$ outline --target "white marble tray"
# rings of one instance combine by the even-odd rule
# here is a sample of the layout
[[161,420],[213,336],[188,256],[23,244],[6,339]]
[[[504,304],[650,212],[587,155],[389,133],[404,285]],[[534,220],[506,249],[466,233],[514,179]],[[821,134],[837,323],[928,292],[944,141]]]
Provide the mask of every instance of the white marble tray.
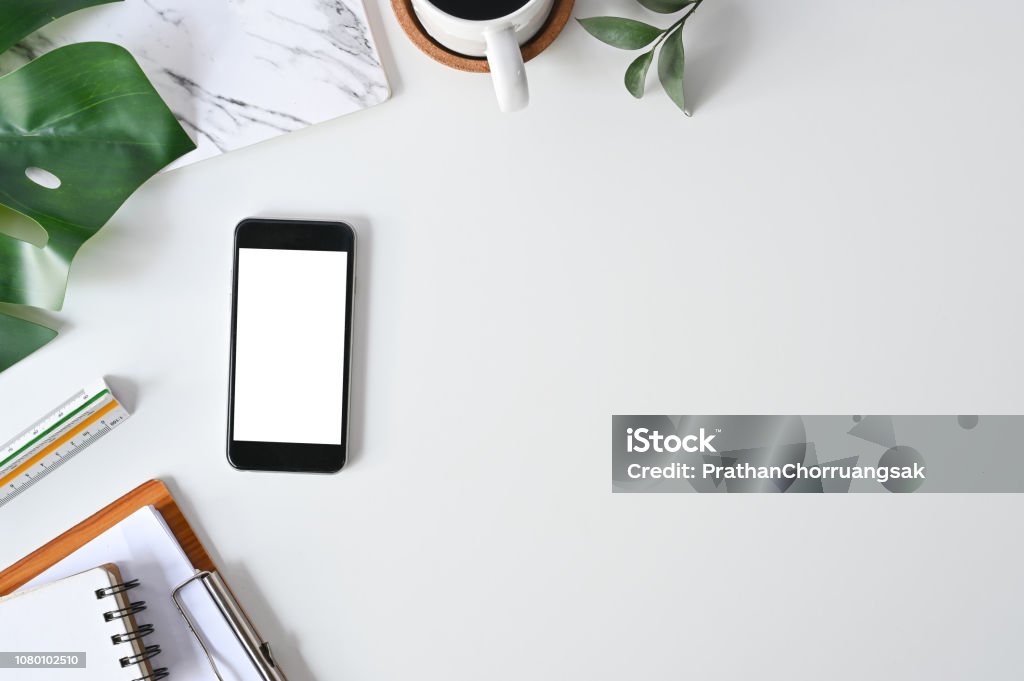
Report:
[[0,71],[8,72],[47,51],[68,43],[102,39],[125,46],[137,60],[197,144],[197,150],[177,161],[177,167],[378,104],[389,97],[389,87],[370,32],[362,0],[127,0],[80,11],[55,22],[0,57]]

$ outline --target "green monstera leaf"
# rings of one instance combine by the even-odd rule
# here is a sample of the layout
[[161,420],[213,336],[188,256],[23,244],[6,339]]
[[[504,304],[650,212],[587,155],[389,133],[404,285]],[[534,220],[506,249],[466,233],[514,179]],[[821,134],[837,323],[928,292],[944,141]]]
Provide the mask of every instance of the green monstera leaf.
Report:
[[[13,236],[0,211],[0,301],[60,310],[62,306],[71,262],[82,244],[97,232],[140,185],[172,161],[195,147],[127,50],[109,43],[80,43],[59,48],[0,78],[0,203],[41,226],[47,235],[44,246]],[[6,0],[0,10],[0,47],[8,46],[55,17],[82,7],[103,3],[99,0]],[[51,339],[55,332],[0,313],[0,372]]]
[[83,8],[114,2],[119,0],[3,0],[3,4],[0,8],[0,53],[5,51],[27,36],[51,22],[55,19]]
[[56,336],[56,331],[28,321],[0,313],[0,370],[5,369],[22,359],[50,341]]
[[[119,46],[105,43],[80,43],[57,49],[0,79],[0,202],[43,226],[49,239],[43,248],[6,235],[0,237],[0,297],[2,301],[55,309],[61,309],[70,263],[81,245],[98,231],[141,184],[168,163],[193,148],[193,143],[157,94],[131,55]],[[50,188],[30,179],[32,169],[42,169],[58,179],[59,187]]]

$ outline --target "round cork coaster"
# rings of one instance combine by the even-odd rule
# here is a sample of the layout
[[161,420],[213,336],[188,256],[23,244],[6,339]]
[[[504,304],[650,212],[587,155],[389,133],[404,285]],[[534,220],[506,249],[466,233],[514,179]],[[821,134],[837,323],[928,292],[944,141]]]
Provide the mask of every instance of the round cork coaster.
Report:
[[[425,30],[416,16],[412,6],[412,0],[392,0],[392,7],[402,28],[416,46],[433,59],[451,68],[471,72],[489,72],[487,59],[469,57],[450,50],[436,42]],[[528,61],[548,47],[561,32],[571,16],[574,0],[556,0],[546,23],[536,35],[521,47],[524,61]]]

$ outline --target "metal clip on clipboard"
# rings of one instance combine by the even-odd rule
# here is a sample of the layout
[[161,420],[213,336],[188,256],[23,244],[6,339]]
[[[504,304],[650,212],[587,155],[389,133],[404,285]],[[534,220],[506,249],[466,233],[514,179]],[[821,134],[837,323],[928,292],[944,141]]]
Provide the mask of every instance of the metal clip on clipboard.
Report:
[[218,680],[224,681],[210,651],[179,598],[180,591],[195,580],[204,586],[246,652],[251,661],[264,681],[288,681],[272,657],[269,643],[262,639],[218,573],[204,570],[198,571],[190,578],[177,586],[172,593],[172,600],[194,636],[202,648]]

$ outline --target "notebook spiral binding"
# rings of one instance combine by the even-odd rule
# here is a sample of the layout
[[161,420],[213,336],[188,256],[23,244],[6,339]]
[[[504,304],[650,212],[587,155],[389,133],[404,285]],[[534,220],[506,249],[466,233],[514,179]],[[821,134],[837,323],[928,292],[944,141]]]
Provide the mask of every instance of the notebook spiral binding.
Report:
[[[111,636],[112,644],[117,645],[141,640],[155,631],[154,625],[146,623],[137,625],[131,632]],[[152,644],[143,646],[141,652],[121,657],[119,661],[122,668],[137,664],[150,659],[161,653],[161,646]],[[131,602],[125,607],[107,611],[103,615],[106,622],[129,617],[146,609],[145,601]],[[105,598],[124,593],[139,586],[139,580],[135,579],[96,590],[95,594],[97,599]],[[153,668],[151,672],[133,681],[158,681],[169,676],[168,668]]]

